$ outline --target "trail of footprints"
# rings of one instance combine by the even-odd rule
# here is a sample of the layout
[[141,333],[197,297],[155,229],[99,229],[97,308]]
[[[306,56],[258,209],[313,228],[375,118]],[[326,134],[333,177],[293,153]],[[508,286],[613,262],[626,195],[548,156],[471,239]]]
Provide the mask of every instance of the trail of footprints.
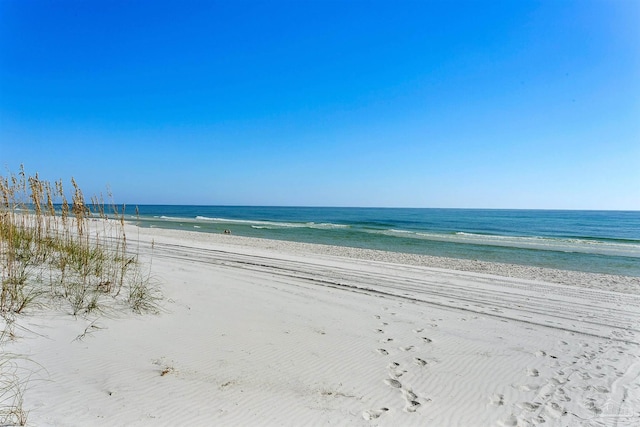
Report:
[[[391,356],[392,361],[387,365],[387,371],[388,377],[383,380],[384,384],[389,387],[398,391],[402,396],[405,402],[404,411],[411,413],[417,412],[423,404],[432,401],[427,397],[421,396],[409,386],[402,381],[402,376],[407,373],[411,369],[425,369],[431,361],[427,362],[422,354],[428,352],[428,345],[432,343],[432,339],[424,335],[425,328],[421,328],[412,330],[416,337],[410,345],[398,345],[395,341],[393,337],[384,336],[378,341],[382,346],[376,350],[381,356]],[[363,418],[367,420],[372,420],[380,417],[390,410],[387,406],[382,408],[363,411]],[[386,322],[381,322],[375,331],[380,334],[386,334],[385,328],[389,324]],[[439,326],[435,323],[431,323],[426,326],[433,328]],[[376,320],[381,320],[381,315],[375,315]],[[411,357],[415,353],[416,357]],[[392,312],[392,316],[396,314]]]
[[[602,416],[611,416],[612,404],[617,412],[622,413],[613,398],[612,382],[628,374],[616,368],[617,356],[639,351],[626,345],[602,343],[592,348],[587,342],[579,342],[577,348],[564,341],[559,341],[556,354],[565,353],[571,357],[559,357],[551,352],[539,351],[534,355],[543,359],[544,365],[540,370],[533,368],[526,369],[523,376],[524,384],[513,384],[519,391],[534,393],[533,398],[527,401],[517,402],[512,405],[512,413],[499,424],[504,426],[533,425],[542,424],[552,420],[566,420],[562,422],[578,425],[586,420],[598,419]],[[490,397],[490,404],[499,406],[505,404],[503,395],[498,394]],[[569,395],[580,396],[579,401],[573,402]]]
[[[539,350],[533,354],[541,363],[523,370],[521,383],[512,384],[514,388],[531,398],[522,401],[508,402],[502,394],[495,394],[489,398],[489,404],[497,406],[509,405],[511,414],[500,421],[500,425],[507,426],[567,423],[578,425],[583,421],[597,419],[612,409],[606,406],[614,404],[612,382],[631,374],[620,370],[617,366],[618,358],[631,354],[640,354],[637,345],[630,343],[602,342],[596,345],[585,341],[569,343],[561,339],[553,350]],[[428,358],[429,348],[433,342],[428,336],[428,329],[438,327],[434,322],[413,330],[414,338],[411,343],[397,343],[394,337],[386,336],[387,322],[383,322],[381,316],[375,315],[380,322],[376,330],[380,335],[378,353],[387,361],[387,377],[382,380],[386,386],[401,393],[405,404],[403,410],[409,413],[416,413],[431,400],[402,380],[407,372],[416,373],[415,369],[424,370],[424,375],[434,360]],[[375,420],[394,408],[389,406],[377,409],[365,410],[362,415],[367,420]],[[579,401],[572,401],[571,396],[580,396]]]

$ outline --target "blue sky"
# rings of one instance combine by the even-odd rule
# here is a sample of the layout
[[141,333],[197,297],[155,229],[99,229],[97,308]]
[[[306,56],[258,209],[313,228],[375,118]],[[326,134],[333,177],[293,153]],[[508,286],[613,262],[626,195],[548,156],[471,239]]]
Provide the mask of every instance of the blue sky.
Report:
[[86,195],[112,191],[117,202],[185,204],[600,209],[640,210],[640,2],[634,0],[476,1],[61,1],[0,0],[0,168],[15,172],[20,164],[48,179],[76,177]]

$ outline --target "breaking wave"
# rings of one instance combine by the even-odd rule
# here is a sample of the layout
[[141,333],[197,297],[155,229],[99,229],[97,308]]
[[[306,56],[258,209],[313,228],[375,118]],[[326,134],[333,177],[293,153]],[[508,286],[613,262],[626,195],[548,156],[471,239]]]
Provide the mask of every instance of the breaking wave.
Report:
[[397,229],[389,229],[385,230],[366,230],[371,233],[397,237],[420,239],[456,243],[509,247],[527,249],[567,252],[573,252],[619,256],[636,257],[640,258],[640,243],[631,243],[613,240],[605,240],[570,238],[551,237],[478,234],[466,232],[444,233],[431,233]]
[[306,223],[288,222],[267,221],[259,220],[247,220],[237,219],[221,218],[201,216],[196,216],[195,220],[202,221],[207,221],[219,223],[234,224],[240,224],[249,225],[255,229],[267,229],[290,228],[307,228],[320,229],[349,228],[349,225],[326,223],[304,222]]

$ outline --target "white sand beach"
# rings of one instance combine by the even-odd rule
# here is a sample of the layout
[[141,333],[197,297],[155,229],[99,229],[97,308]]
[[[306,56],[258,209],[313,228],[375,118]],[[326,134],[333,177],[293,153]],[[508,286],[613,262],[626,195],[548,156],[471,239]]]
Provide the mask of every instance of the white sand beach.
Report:
[[142,262],[147,262],[164,297],[159,314],[75,317],[41,308],[17,317],[16,337],[6,348],[29,359],[20,362],[29,376],[23,398],[30,426],[271,426],[334,425],[367,426],[640,426],[640,279],[437,258],[160,229],[141,229],[127,224],[129,246],[139,245]]

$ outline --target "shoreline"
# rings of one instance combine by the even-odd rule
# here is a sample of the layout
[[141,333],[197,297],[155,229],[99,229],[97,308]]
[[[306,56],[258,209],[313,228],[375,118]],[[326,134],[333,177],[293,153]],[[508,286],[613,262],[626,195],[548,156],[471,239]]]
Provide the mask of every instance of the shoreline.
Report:
[[365,260],[386,262],[493,275],[521,279],[541,281],[580,287],[635,294],[640,294],[640,277],[565,270],[516,264],[503,263],[396,252],[340,246],[231,235],[219,233],[206,233],[188,230],[140,227],[130,222],[129,225],[136,228],[152,230],[160,235],[172,236],[188,235],[195,242],[221,244],[228,244],[233,246],[269,249],[293,253],[303,253],[334,256]]
[[640,228],[640,214],[628,212],[546,211],[419,209],[307,208],[196,206],[150,206],[141,208],[139,217],[133,218],[142,226],[221,234],[226,228],[234,235],[314,244],[333,245],[429,256],[510,264],[611,275],[640,277],[640,242],[637,232]]

